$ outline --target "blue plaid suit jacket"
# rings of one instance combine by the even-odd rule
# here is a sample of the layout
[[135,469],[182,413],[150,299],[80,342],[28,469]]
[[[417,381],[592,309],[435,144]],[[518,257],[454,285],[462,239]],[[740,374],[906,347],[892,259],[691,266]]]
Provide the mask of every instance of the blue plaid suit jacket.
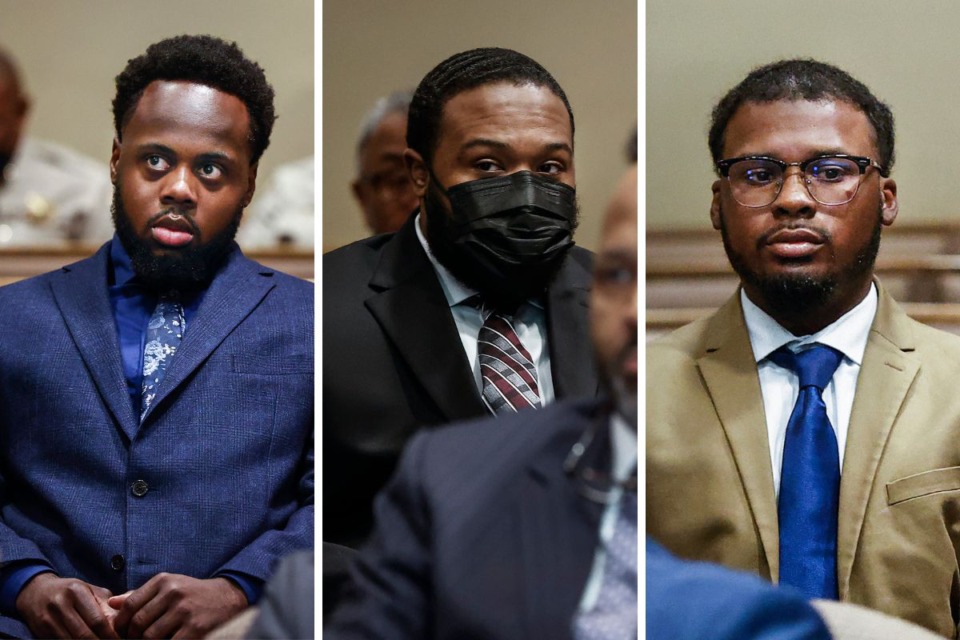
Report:
[[[280,557],[293,550],[313,547],[313,285],[248,261],[236,247],[211,284],[142,424],[133,408],[125,385],[118,339],[107,291],[108,243],[91,258],[38,277],[0,288],[0,562],[36,561],[49,563],[62,577],[75,577],[119,593],[138,587],[160,571],[206,578],[226,569],[266,580]],[[0,633],[23,634],[27,628],[15,619],[0,616]],[[138,479],[146,482],[147,493],[137,496],[131,488]]]

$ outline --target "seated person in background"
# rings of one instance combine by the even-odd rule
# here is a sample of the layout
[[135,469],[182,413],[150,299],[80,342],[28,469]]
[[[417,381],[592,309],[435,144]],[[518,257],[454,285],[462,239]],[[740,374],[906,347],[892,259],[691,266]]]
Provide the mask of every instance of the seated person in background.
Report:
[[373,234],[396,232],[417,209],[418,199],[405,164],[407,115],[412,95],[411,91],[398,91],[380,99],[364,117],[357,146],[356,159],[356,178],[350,185],[362,210],[365,222]]
[[[422,426],[542,406],[560,397],[594,395],[597,387],[586,323],[592,254],[572,244],[577,218],[572,109],[557,81],[540,64],[513,50],[486,48],[455,54],[430,71],[419,85],[410,104],[405,157],[421,207],[395,234],[382,234],[323,255],[324,341],[323,377],[324,541],[350,546],[359,545],[371,531],[373,498],[391,476],[405,442]],[[506,390],[508,374],[495,355],[498,331],[510,340],[499,344],[524,364],[516,397]]]
[[960,398],[951,386],[960,375],[960,338],[919,324],[908,317],[872,274],[883,227],[893,224],[898,212],[898,187],[890,175],[894,159],[893,113],[867,87],[839,68],[812,60],[784,60],[755,69],[714,107],[709,143],[717,173],[709,216],[742,283],[739,291],[716,313],[676,331],[647,350],[647,526],[649,535],[680,557],[716,562],[795,587],[807,596],[857,603],[909,620],[951,638],[957,636],[960,608]]
[[276,169],[267,185],[257,196],[247,211],[237,236],[238,244],[245,249],[293,248],[304,251],[314,251],[315,200],[314,195],[314,157],[310,156],[297,161],[284,164]]
[[407,639],[621,639],[637,637],[637,313],[637,173],[634,165],[622,180],[604,225],[591,291],[590,330],[605,392],[603,398],[561,402],[542,409],[419,432],[404,453],[395,476],[376,500],[376,531],[355,562],[347,592],[324,637],[340,640]]
[[109,206],[111,191],[107,166],[56,143],[27,138],[23,133],[30,108],[30,101],[15,61],[9,53],[0,48],[0,248],[16,246],[39,246],[57,244],[67,240],[98,244],[108,239],[112,231],[106,212]]
[[260,67],[232,44],[209,36],[177,36],[152,45],[117,76],[113,111],[116,133],[110,165],[116,235],[90,259],[0,289],[0,560],[0,632],[20,637],[30,632],[43,638],[199,637],[257,599],[279,558],[294,550],[313,547],[313,286],[245,259],[233,240],[243,209],[253,195],[259,158],[268,145],[274,120],[273,91]]

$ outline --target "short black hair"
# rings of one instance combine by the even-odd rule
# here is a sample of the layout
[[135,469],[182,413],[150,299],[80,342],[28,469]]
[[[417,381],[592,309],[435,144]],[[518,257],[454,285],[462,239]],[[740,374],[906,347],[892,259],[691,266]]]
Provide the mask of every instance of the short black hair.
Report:
[[436,66],[425,76],[416,89],[409,107],[407,134],[407,145],[418,153],[429,163],[436,146],[443,106],[453,97],[465,91],[484,85],[501,82],[509,82],[519,86],[530,84],[540,87],[545,87],[561,99],[569,115],[572,136],[574,129],[574,118],[572,109],[565,93],[553,76],[542,66],[531,58],[513,50],[502,48],[478,48],[453,55]]
[[726,128],[731,118],[743,104],[783,101],[822,101],[827,100],[851,103],[862,111],[874,129],[882,175],[888,177],[894,163],[894,122],[892,112],[888,106],[873,95],[865,85],[844,71],[832,65],[811,59],[791,59],[777,61],[755,69],[723,97],[713,109],[708,141],[714,165],[722,159]]
[[128,61],[126,67],[116,78],[116,95],[113,101],[114,124],[118,140],[122,139],[122,129],[130,119],[146,87],[156,80],[185,81],[204,85],[235,96],[245,104],[250,121],[251,164],[257,162],[268,145],[276,115],[274,109],[274,90],[267,81],[262,66],[246,57],[237,44],[210,35],[180,35],[163,40],[148,47],[145,53]]

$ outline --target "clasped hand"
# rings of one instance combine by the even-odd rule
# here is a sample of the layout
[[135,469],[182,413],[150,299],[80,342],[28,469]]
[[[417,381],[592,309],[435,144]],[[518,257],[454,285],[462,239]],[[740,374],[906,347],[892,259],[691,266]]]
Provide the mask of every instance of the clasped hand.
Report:
[[17,608],[35,636],[47,638],[199,638],[244,609],[248,604],[244,593],[232,582],[224,578],[198,579],[178,574],[161,573],[155,576],[138,589],[114,596],[106,589],[75,579],[58,577],[50,572],[35,577],[23,588],[16,601]]

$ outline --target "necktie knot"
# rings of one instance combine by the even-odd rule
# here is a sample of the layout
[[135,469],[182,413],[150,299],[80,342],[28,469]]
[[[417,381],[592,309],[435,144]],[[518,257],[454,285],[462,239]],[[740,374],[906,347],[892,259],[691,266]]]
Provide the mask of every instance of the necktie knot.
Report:
[[512,315],[502,310],[487,308],[477,295],[464,301],[480,310],[483,320],[477,339],[478,351],[478,361],[482,382],[481,396],[484,403],[492,413],[511,412],[532,407],[541,407],[541,402],[536,364],[517,334]]
[[815,387],[822,392],[833,376],[843,357],[842,353],[828,346],[820,344],[816,344],[811,348],[795,353],[784,346],[769,355],[769,359],[780,366],[792,370],[798,375],[800,388]]

